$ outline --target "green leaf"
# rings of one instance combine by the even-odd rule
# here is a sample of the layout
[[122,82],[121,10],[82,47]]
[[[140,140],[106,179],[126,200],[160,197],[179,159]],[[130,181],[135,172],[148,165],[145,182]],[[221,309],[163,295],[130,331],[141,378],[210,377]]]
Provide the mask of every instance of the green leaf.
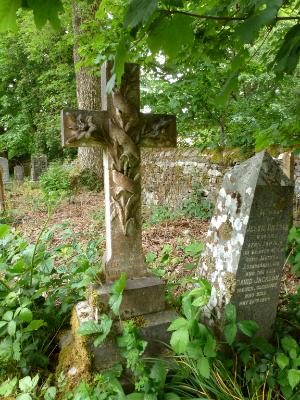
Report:
[[292,74],[298,64],[300,55],[300,49],[299,45],[300,37],[300,23],[292,27],[287,33],[273,63],[275,65],[274,69],[277,74],[281,74],[285,72],[289,74]]
[[210,376],[210,367],[208,359],[204,357],[202,357],[198,360],[197,365],[198,369],[200,373],[203,377],[208,379]]
[[216,357],[216,342],[215,338],[211,335],[209,334],[207,337],[207,338],[203,351],[205,356],[208,357]]
[[231,303],[230,303],[225,306],[225,317],[227,322],[235,323],[236,319],[236,306]]
[[105,314],[101,316],[101,324],[100,324],[102,332],[103,332],[102,335],[98,336],[94,341],[94,346],[96,347],[103,343],[106,338],[110,332],[112,325],[113,322],[111,318],[110,318]]
[[12,347],[13,353],[13,359],[16,361],[20,361],[21,357],[21,349],[20,340],[18,337],[13,343]]
[[200,256],[204,248],[204,243],[200,242],[195,242],[185,247],[184,250],[185,255],[189,256],[198,257]]
[[7,326],[7,331],[10,336],[14,336],[16,332],[16,323],[13,319],[11,322],[10,320]]
[[230,96],[232,92],[236,91],[238,88],[238,80],[239,74],[238,72],[234,72],[228,79],[222,89],[221,93],[218,95],[216,99],[216,103],[223,107],[225,107]]
[[293,389],[299,384],[300,380],[300,371],[295,369],[290,369],[288,372],[288,381],[292,389]]
[[0,329],[8,324],[8,322],[6,321],[0,321]]
[[126,284],[126,274],[122,273],[121,277],[116,281],[112,287],[112,294],[109,299],[109,305],[111,309],[115,315],[119,315],[119,310],[121,305],[122,299],[122,294],[125,288]]
[[7,321],[11,321],[13,317],[13,313],[12,311],[9,311],[5,312],[2,318],[3,318],[3,320]]
[[56,396],[57,392],[57,391],[56,387],[52,386],[50,387],[46,390],[44,397],[44,400],[54,400]]
[[131,400],[144,400],[144,393],[132,393],[128,395],[127,394],[126,399]]
[[252,345],[263,353],[266,354],[273,354],[275,350],[273,346],[264,338],[260,337],[254,337],[252,340]]
[[27,393],[25,393],[18,395],[16,398],[16,400],[32,400],[32,399],[31,395]]
[[295,339],[290,336],[286,336],[281,340],[281,344],[283,348],[286,352],[288,352],[293,349],[298,350],[299,347]]
[[[16,21],[16,14],[17,10],[21,7],[21,0],[1,0],[0,3],[0,32],[3,32],[7,30],[16,30],[17,26]],[[1,240],[7,233],[6,232],[3,236],[3,229],[6,230],[6,228],[1,228],[3,227],[7,227],[7,225],[2,225],[0,228],[0,236]]]
[[167,374],[167,369],[164,363],[160,360],[159,360],[157,361],[156,361],[151,369],[150,373],[150,377],[156,384],[156,388],[157,386],[158,390],[162,390],[164,387]]
[[27,376],[19,380],[19,387],[22,392],[30,392],[32,388],[32,381],[30,376]]
[[101,325],[94,321],[95,320],[89,320],[91,321],[86,321],[81,324],[77,331],[78,334],[82,336],[90,335],[98,333],[101,333],[102,331]]
[[157,258],[156,254],[152,252],[148,252],[146,255],[146,263],[148,264],[152,264],[155,260]]
[[51,273],[54,269],[54,260],[53,258],[49,258],[45,260],[44,260],[38,265],[38,269],[41,273],[46,274],[51,274]]
[[126,275],[127,274],[123,272],[120,277],[112,286],[112,293],[115,294],[122,294],[125,288],[126,284],[126,279],[127,281]]
[[245,321],[240,321],[238,324],[239,329],[246,335],[250,337],[254,336],[257,332],[259,328],[258,324],[254,321],[250,320],[243,320]]
[[12,378],[14,379],[8,379],[0,385],[0,396],[4,396],[5,397],[10,396],[13,392],[16,385],[18,381],[17,377]]
[[26,322],[28,323],[32,321],[33,315],[31,310],[25,307],[26,308],[23,308],[20,312],[19,316],[21,320],[21,321]]
[[266,8],[254,15],[246,19],[243,23],[239,24],[236,30],[237,35],[240,36],[241,40],[245,43],[251,43],[258,35],[260,30],[263,26],[268,25],[274,22],[278,12],[278,10],[282,4],[282,0],[269,0],[266,3]]
[[188,343],[188,345],[186,349],[186,353],[187,353],[189,357],[195,360],[198,360],[203,354],[201,343],[199,340],[193,340],[193,341]]
[[183,15],[176,14],[171,18],[165,18],[158,24],[156,24],[154,29],[150,33],[148,39],[148,44],[150,49],[154,54],[159,52],[161,49],[171,59],[175,58],[184,46],[190,46],[193,42],[194,38],[194,34],[193,29],[191,24],[192,20],[190,17]]
[[40,29],[49,21],[54,29],[56,30],[60,29],[61,25],[58,15],[58,13],[64,11],[61,0],[42,0],[44,1],[36,0],[27,0],[29,7],[33,9],[34,19],[36,26]]
[[283,353],[278,353],[276,356],[276,361],[278,365],[281,370],[285,368],[285,367],[289,365],[289,358]]
[[42,320],[32,320],[28,326],[23,330],[27,332],[30,331],[34,331],[39,329],[43,326],[45,326],[48,324],[44,321]]
[[179,400],[181,399],[176,393],[168,392],[170,393],[166,393],[164,396],[164,400]]
[[127,38],[123,37],[118,44],[116,51],[115,59],[114,64],[114,72],[116,76],[116,82],[118,86],[120,85],[122,76],[124,72],[124,63],[125,63],[128,51],[128,47]]
[[186,328],[188,326],[188,322],[185,318],[181,317],[176,319],[175,319],[168,328],[167,330],[170,331],[175,331],[181,328]]
[[226,340],[229,345],[232,345],[235,339],[237,332],[237,326],[235,323],[231,323],[226,325],[225,326],[224,331],[224,335]]
[[126,16],[125,17],[124,26],[133,28],[140,24],[146,23],[154,13],[157,7],[157,0],[132,0],[129,5]]
[[173,349],[177,354],[181,354],[185,352],[188,344],[189,342],[189,333],[187,328],[181,328],[172,333],[172,334],[170,342],[171,346]]
[[[0,224],[0,239],[2,239],[10,232],[10,228],[9,226],[4,224]],[[0,32],[1,30],[2,7],[1,9],[3,3],[6,1],[2,2],[1,0],[0,5]],[[13,3],[14,2],[10,0],[9,3]]]

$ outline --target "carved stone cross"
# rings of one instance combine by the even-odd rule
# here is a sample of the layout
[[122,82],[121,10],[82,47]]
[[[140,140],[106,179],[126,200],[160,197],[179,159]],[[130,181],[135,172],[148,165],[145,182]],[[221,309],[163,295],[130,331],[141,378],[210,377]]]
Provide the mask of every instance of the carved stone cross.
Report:
[[62,141],[64,146],[102,146],[104,150],[104,171],[106,238],[105,273],[108,283],[118,278],[122,272],[126,273],[128,279],[147,276],[142,247],[141,224],[141,183],[140,166],[141,162],[140,147],[176,147],[176,116],[146,114],[140,113],[140,90],[139,85],[140,77],[138,64],[126,64],[120,88],[115,87],[109,96],[106,91],[107,83],[111,77],[111,63],[105,63],[102,68],[102,111],[82,111],[66,110],[62,111]]

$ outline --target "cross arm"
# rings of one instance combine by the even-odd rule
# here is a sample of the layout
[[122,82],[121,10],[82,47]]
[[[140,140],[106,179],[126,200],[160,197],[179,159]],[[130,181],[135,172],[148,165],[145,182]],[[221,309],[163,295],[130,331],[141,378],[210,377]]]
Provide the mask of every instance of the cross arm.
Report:
[[151,147],[155,148],[160,147],[176,147],[177,140],[176,123],[176,118],[174,115],[146,114],[140,114],[141,126],[141,135],[139,145],[143,147]]
[[96,146],[106,145],[109,137],[109,133],[107,112],[103,111],[68,110],[67,110],[61,110],[61,133],[62,145],[67,147]]

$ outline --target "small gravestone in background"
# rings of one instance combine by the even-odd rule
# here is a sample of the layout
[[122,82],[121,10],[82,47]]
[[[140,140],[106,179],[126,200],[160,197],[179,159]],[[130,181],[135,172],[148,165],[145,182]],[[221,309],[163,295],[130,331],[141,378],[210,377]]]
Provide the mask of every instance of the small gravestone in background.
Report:
[[45,155],[35,155],[31,157],[31,180],[33,181],[37,181],[44,171],[45,172],[47,169],[47,156]]
[[259,335],[268,338],[272,332],[272,326],[275,320],[282,274],[285,257],[285,248],[289,227],[292,220],[293,194],[293,182],[286,176],[278,165],[267,152],[261,152],[247,161],[235,167],[225,175],[208,232],[206,249],[200,263],[200,274],[212,283],[212,295],[206,311],[207,317],[211,319],[213,315],[216,320],[215,327],[222,329],[225,304],[232,303],[237,307],[237,320],[255,320],[260,326]]
[[5,183],[9,182],[9,164],[7,159],[3,157],[0,157],[0,167],[2,171],[2,179],[3,183]]
[[23,182],[24,178],[24,167],[22,165],[18,165],[14,167],[14,176],[15,180],[19,182]]
[[5,193],[4,186],[3,175],[3,171],[1,167],[0,169],[0,212],[5,211],[6,208],[5,203]]

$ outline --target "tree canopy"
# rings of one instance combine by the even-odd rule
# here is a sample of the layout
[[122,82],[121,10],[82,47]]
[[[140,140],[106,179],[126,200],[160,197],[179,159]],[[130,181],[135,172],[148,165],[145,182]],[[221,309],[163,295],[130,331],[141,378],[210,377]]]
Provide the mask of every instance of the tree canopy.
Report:
[[[103,0],[93,19],[83,24],[79,51],[82,64],[90,69],[91,73],[99,73],[100,65],[107,59],[114,59],[114,73],[110,86],[120,81],[125,61],[139,62],[142,66],[142,105],[156,112],[172,112],[177,114],[180,137],[184,143],[217,146],[239,146],[244,149],[262,148],[274,144],[294,147],[299,141],[300,122],[299,83],[300,27],[299,1],[267,0],[236,1],[226,0],[195,1],[175,0]],[[58,126],[58,109],[75,103],[74,78],[72,67],[72,43],[69,24],[70,18],[69,0],[62,1],[58,0],[0,0],[0,30],[7,33],[0,38],[2,49],[9,48],[8,52],[2,51],[3,100],[1,127],[11,133],[11,142],[22,143],[21,147],[9,145],[11,157],[24,153],[28,137],[32,149],[37,143],[57,156],[59,143],[58,128],[51,135],[50,131],[57,114],[54,126]],[[48,21],[56,31],[51,33],[46,27],[36,34],[33,29],[32,19],[40,30]],[[29,75],[28,68],[35,77],[36,86],[22,78]],[[18,79],[12,84],[13,76],[7,75],[8,70],[18,71]],[[35,135],[34,142],[28,133],[31,129],[44,133]],[[27,92],[21,85],[31,84],[36,89]],[[0,149],[7,140],[3,134],[0,138]],[[6,121],[8,114],[19,116],[10,120],[11,124]],[[18,136],[11,127],[18,123]],[[85,0],[76,0],[84,5]],[[15,51],[10,43],[15,43]],[[26,98],[25,93],[33,98]],[[48,56],[44,56],[44,48]],[[45,115],[41,118],[44,109]]]

